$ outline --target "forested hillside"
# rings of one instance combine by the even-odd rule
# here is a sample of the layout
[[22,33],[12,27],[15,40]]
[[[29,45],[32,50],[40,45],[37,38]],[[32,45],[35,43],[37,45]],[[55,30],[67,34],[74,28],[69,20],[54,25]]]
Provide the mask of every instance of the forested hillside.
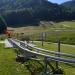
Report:
[[74,12],[71,12],[69,8],[65,7],[64,5],[60,5],[52,3],[46,0],[36,0],[38,1],[34,0],[0,0],[0,12],[2,16],[3,16],[6,21],[8,26],[12,26],[15,27],[19,26],[32,25],[38,25],[40,21],[60,21],[67,20],[71,20],[75,19],[74,15],[75,16]]
[[0,33],[5,33],[6,29],[7,31],[7,26],[5,22],[4,21],[0,15]]
[[64,6],[69,9],[73,12],[75,12],[75,0],[71,0],[71,1],[66,2],[62,4]]

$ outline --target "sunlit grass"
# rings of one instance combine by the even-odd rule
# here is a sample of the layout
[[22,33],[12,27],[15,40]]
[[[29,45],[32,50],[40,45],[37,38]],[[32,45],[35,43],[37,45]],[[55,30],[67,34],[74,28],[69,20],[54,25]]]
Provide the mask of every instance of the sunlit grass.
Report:
[[14,31],[14,33],[34,33],[47,31],[57,29],[68,29],[73,28],[74,30],[75,26],[75,21],[63,21],[65,22],[61,22],[55,23],[55,21],[53,25],[49,24],[51,23],[46,24],[45,21],[43,25],[41,24],[39,24],[38,26],[34,25],[36,26],[32,26],[20,27],[14,28],[8,27],[8,29],[13,29]]
[[[58,51],[58,45],[56,44],[45,42],[44,41],[44,46],[42,47],[42,43],[40,42],[34,42],[34,45],[35,43],[37,47],[38,47],[50,50]],[[60,63],[61,68],[64,70],[65,74],[66,75],[75,75],[75,67],[67,65],[68,64]],[[64,45],[61,45],[61,52],[68,53],[75,54],[75,47],[68,46]]]
[[24,65],[20,63],[16,62],[15,57],[16,59],[16,55],[13,48],[12,49],[8,49],[4,48],[4,44],[0,44],[0,75],[29,75],[29,73],[27,69],[26,70],[26,66],[25,68]]

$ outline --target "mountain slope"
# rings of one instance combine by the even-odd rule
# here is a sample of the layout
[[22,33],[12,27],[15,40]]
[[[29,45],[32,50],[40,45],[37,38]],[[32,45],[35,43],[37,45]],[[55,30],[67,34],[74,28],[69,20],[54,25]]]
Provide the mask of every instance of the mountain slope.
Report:
[[1,16],[0,17],[0,35],[1,33],[5,33],[5,32],[7,29],[7,27],[3,20]]
[[[0,0],[0,13],[1,11],[8,11],[8,10],[18,10],[18,9],[24,9],[24,8],[33,8],[33,7],[37,7],[43,5],[44,6],[45,5],[46,6],[46,5],[50,5],[53,6],[54,5],[46,0],[38,0],[36,1],[36,0],[3,0],[4,1]],[[46,4],[46,5],[45,4]]]
[[59,21],[68,19],[69,15],[66,14],[70,14],[65,10],[67,9],[63,7],[63,6],[49,2],[48,0],[0,0],[0,14],[2,14],[2,15],[6,21],[8,25],[9,26],[13,26],[17,27],[18,26],[23,26],[21,25],[25,26],[25,24],[28,25],[28,24],[33,25],[38,25],[40,21]]
[[72,11],[75,11],[75,0],[71,0],[73,1],[69,1],[62,4],[64,6]]

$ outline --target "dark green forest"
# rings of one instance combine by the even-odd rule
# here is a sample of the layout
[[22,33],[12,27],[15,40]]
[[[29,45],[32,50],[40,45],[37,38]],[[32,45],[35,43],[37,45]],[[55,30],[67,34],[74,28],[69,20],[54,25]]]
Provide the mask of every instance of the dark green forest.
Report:
[[7,31],[7,26],[1,18],[0,19],[0,34],[3,33],[5,33],[6,29]]
[[59,5],[57,4],[52,3],[47,0],[2,0],[4,1],[0,0],[0,14],[2,15],[6,22],[8,26],[13,27],[27,26],[30,25],[39,25],[39,22],[42,21],[54,21],[56,22],[68,20],[75,20],[75,5],[74,7],[75,3],[75,0],[69,1]]

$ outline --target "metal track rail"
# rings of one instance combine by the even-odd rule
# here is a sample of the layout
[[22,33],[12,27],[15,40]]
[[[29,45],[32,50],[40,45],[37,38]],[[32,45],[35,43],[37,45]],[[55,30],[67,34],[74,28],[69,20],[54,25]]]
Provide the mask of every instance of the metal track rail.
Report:
[[[21,40],[19,43],[19,41],[17,42],[16,40],[12,39],[8,39],[11,43],[21,51],[25,53],[26,55],[27,53],[32,55],[41,56],[49,59],[49,58],[55,61],[61,61],[59,62],[63,61],[62,62],[75,63],[75,60],[71,59],[67,58],[69,59],[56,56],[53,56],[42,53],[29,50],[29,49],[22,46],[20,44]],[[63,55],[68,56],[75,57],[70,55],[66,54],[68,55],[61,53],[61,54],[58,52],[53,52],[51,53],[58,54],[65,56]],[[40,47],[39,50],[41,50]],[[35,47],[35,49],[36,49],[36,48]],[[43,50],[43,49],[42,48],[42,50]],[[45,50],[44,49],[44,51],[45,51]],[[47,50],[47,52],[48,52],[48,51]]]
[[[50,50],[48,50],[36,47],[32,45],[28,44],[27,45],[27,46],[33,48],[37,50],[42,51],[53,54],[63,56],[75,58],[75,55],[66,53],[58,52]],[[14,39],[14,40],[20,43],[25,44],[25,42],[17,40],[18,39]],[[12,40],[13,40],[13,39],[12,39]]]

